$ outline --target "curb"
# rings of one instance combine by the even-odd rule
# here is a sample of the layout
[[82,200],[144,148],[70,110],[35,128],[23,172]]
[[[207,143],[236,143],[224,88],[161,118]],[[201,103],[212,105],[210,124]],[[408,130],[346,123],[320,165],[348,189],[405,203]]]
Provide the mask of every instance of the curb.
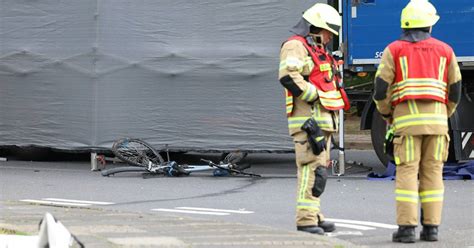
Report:
[[0,227],[13,230],[34,234],[38,233],[38,224],[45,212],[49,212],[58,220],[88,248],[93,247],[107,248],[112,247],[218,247],[236,246],[243,247],[358,247],[349,242],[330,237],[310,234],[293,231],[280,230],[264,226],[250,225],[239,223],[229,223],[218,221],[145,213],[124,212],[116,210],[72,207],[55,207],[12,201],[0,202],[3,215],[0,221]]

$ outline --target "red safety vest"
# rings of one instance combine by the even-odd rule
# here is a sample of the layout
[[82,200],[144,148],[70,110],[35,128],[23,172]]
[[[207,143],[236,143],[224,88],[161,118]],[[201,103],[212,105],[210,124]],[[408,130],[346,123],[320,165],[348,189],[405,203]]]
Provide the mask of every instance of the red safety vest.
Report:
[[[338,85],[341,80],[336,68],[337,64],[334,58],[327,53],[324,49],[317,47],[313,47],[309,45],[304,37],[298,36],[292,36],[286,41],[294,40],[298,40],[304,45],[311,57],[314,63],[314,66],[309,76],[309,82],[315,86],[318,92],[319,98],[321,103],[325,109],[334,111],[342,109],[349,110],[350,106],[347,96],[343,88],[338,88]],[[291,116],[293,101],[287,101],[287,114]],[[287,91],[287,98],[292,98],[291,92]]]
[[453,51],[448,45],[434,38],[430,38],[417,42],[411,42],[399,40],[390,44],[389,48],[395,63],[395,79],[391,86],[392,92],[391,102],[393,106],[408,100],[423,99],[435,100],[446,104],[448,99],[447,94],[447,83],[448,65],[450,64]]

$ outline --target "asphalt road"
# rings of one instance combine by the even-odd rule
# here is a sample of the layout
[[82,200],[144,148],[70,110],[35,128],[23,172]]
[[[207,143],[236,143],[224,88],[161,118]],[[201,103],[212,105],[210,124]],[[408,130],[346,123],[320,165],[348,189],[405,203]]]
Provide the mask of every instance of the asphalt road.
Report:
[[[292,154],[250,154],[244,162],[252,163],[250,171],[262,174],[263,178],[235,177],[213,177],[210,172],[195,173],[188,177],[177,178],[161,177],[144,179],[137,173],[118,174],[112,177],[102,177],[99,172],[91,172],[89,162],[32,162],[16,161],[0,162],[0,184],[1,188],[0,201],[42,201],[47,204],[68,205],[82,204],[102,208],[110,208],[128,211],[153,213],[159,215],[174,215],[269,226],[287,230],[295,230],[294,214],[296,191],[296,180]],[[398,246],[391,242],[391,233],[395,230],[394,181],[368,181],[365,176],[371,169],[379,172],[383,170],[372,151],[348,151],[346,159],[361,162],[365,165],[348,167],[346,175],[341,177],[331,177],[322,198],[322,209],[326,217],[336,222],[338,229],[333,235],[356,244],[377,247],[393,247]],[[445,181],[445,206],[443,214],[443,224],[440,228],[440,241],[435,243],[417,242],[417,247],[474,247],[474,181],[456,181]],[[109,168],[117,165],[108,164]],[[193,155],[186,159],[193,159]]]

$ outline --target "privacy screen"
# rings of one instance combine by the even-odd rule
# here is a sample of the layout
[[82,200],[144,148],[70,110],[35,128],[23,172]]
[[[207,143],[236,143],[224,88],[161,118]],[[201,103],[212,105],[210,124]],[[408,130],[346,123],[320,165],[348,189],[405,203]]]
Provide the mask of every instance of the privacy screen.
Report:
[[258,151],[282,151],[292,149],[286,124],[284,91],[278,81],[279,51],[281,44],[290,34],[288,30],[299,20],[302,12],[317,1],[245,0],[204,0],[200,1],[178,0],[76,0],[0,0],[0,146],[14,145],[21,146],[32,145],[71,150],[98,148],[110,148],[113,141],[123,137],[133,137],[143,139],[158,148],[168,144],[171,149],[198,150],[227,150],[240,149]]

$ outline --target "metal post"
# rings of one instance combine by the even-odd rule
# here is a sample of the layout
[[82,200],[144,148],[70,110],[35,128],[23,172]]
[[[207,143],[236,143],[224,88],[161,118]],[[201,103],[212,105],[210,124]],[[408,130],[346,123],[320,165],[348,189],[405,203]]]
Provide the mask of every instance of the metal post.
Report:
[[339,110],[339,120],[340,118],[339,125],[339,145],[340,149],[338,153],[338,169],[335,174],[338,176],[343,176],[345,173],[345,160],[344,141],[344,110]]
[[91,158],[90,156],[91,164],[91,171],[98,171],[97,160],[97,153],[95,152],[91,152]]
[[[333,173],[335,172],[335,175],[339,176],[343,176],[345,172],[345,161],[344,140],[344,110],[342,109],[340,110],[339,111],[339,145],[340,149],[338,153],[338,164],[337,169],[336,171],[333,167]],[[342,45],[343,47],[342,26],[339,30],[339,50],[341,53],[341,58],[343,55],[343,50]],[[339,65],[339,70],[341,74],[341,80],[343,80],[344,73],[343,72],[343,64]],[[338,2],[338,10],[341,15],[342,15],[342,1],[340,0]]]

